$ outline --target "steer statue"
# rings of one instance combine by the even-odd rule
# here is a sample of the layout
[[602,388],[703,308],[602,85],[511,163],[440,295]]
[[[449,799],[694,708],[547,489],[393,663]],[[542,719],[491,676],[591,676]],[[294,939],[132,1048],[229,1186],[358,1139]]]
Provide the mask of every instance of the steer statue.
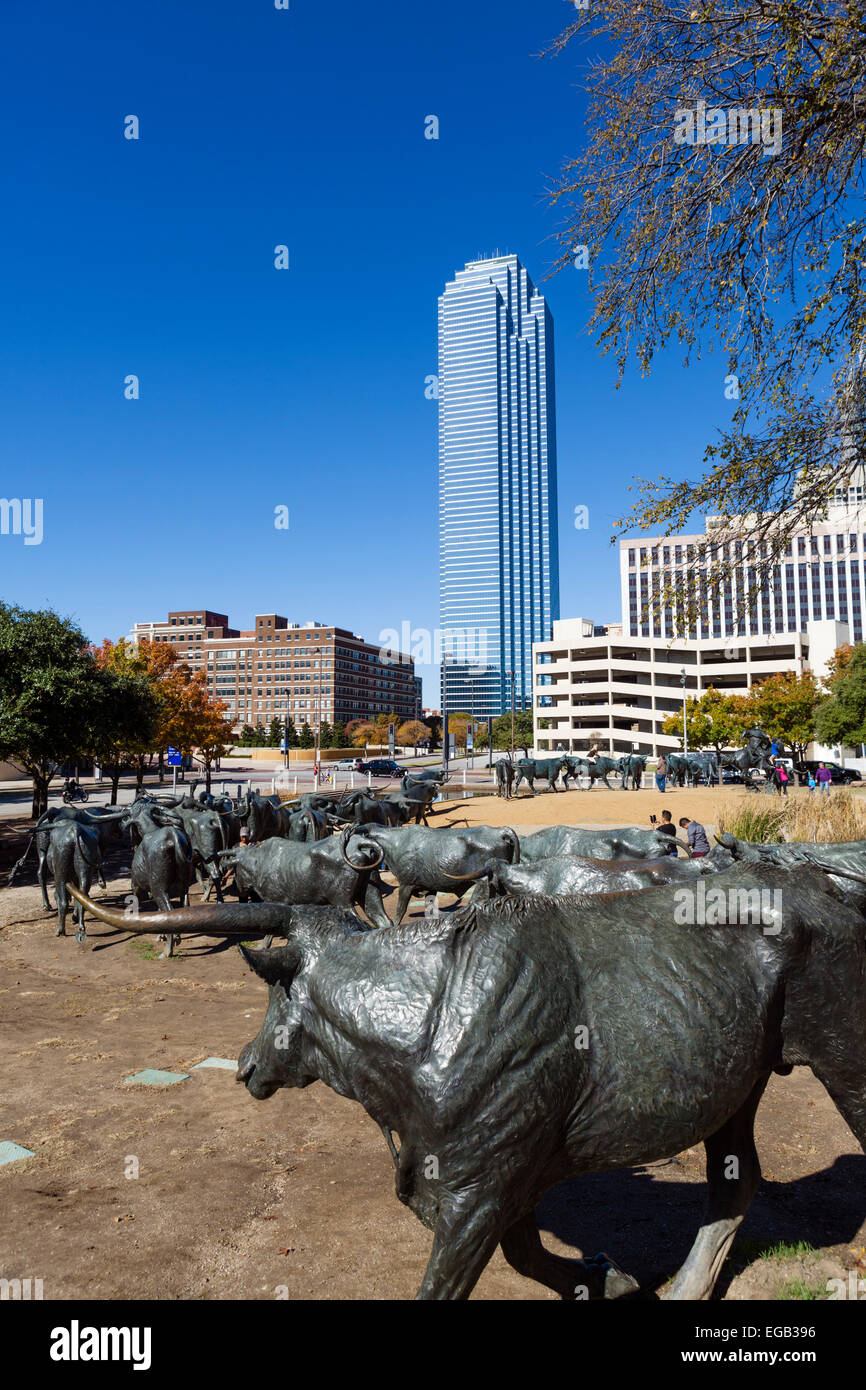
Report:
[[[440,892],[450,892],[460,898],[472,888],[476,878],[490,859],[503,859],[508,862],[519,863],[520,849],[517,833],[507,828],[497,829],[481,826],[466,829],[444,828],[431,831],[423,827],[408,827],[399,831],[367,825],[359,827],[347,826],[342,833],[341,844],[344,861],[355,871],[379,867],[383,863],[397,880],[399,887],[395,924],[401,923],[414,894],[435,897]],[[351,841],[351,854],[363,854],[364,858],[359,865],[352,861],[349,851]]]
[[[148,894],[157,904],[167,921],[171,916],[171,898],[176,896],[184,907],[189,907],[189,889],[195,877],[195,862],[193,845],[182,829],[169,825],[146,834],[134,851],[130,877],[131,894],[136,905]],[[160,959],[173,957],[176,940],[175,935],[167,928],[164,934],[165,948]]]
[[647,758],[639,755],[625,755],[620,759],[619,770],[621,778],[621,790],[627,790],[630,782],[633,790],[640,790],[642,786],[642,781],[646,768]]
[[621,770],[621,760],[599,755],[593,760],[581,757],[570,757],[566,758],[565,784],[567,789],[569,778],[577,780],[583,775],[588,776],[591,790],[597,780],[601,780],[609,791],[613,789],[607,779],[610,774],[619,774]]
[[556,792],[556,782],[562,772],[568,768],[568,761],[564,756],[552,759],[542,760],[531,758],[524,758],[517,761],[516,766],[517,777],[514,787],[515,797],[522,781],[526,781],[533,796],[537,795],[533,782],[538,778],[547,781],[549,790]]
[[[376,927],[390,928],[391,924],[383,906],[382,893],[391,891],[382,882],[376,869],[362,866],[351,867],[345,862],[338,837],[332,837],[325,841],[308,845],[276,838],[225,852],[222,857],[223,866],[234,868],[236,888],[240,901],[289,901],[296,905],[328,905],[349,909],[358,904]],[[378,846],[372,846],[367,856],[371,861],[379,856]]]
[[[54,935],[65,936],[65,923],[70,904],[68,891],[75,882],[84,894],[89,894],[94,875],[102,875],[100,842],[96,829],[75,818],[60,818],[40,828],[37,840],[39,854],[38,877],[44,910],[51,911],[47,892],[46,877],[49,871],[53,878],[58,922]],[[77,925],[76,938],[82,944],[85,939],[84,908],[77,899],[72,913]]]
[[[599,859],[651,859],[664,855],[670,850],[672,837],[664,835],[659,830],[629,827],[607,830],[589,830],[557,824],[520,839],[520,863],[536,863],[544,859],[575,855]],[[685,842],[676,837],[675,843],[691,854]]]
[[498,798],[511,799],[515,773],[514,766],[510,758],[506,757],[496,760],[494,767],[494,773]]
[[[568,1176],[641,1167],[705,1144],[709,1208],[695,1241],[666,1297],[707,1300],[761,1177],[752,1131],[758,1103],[773,1072],[788,1075],[795,1065],[809,1065],[866,1150],[866,953],[862,914],[841,900],[822,869],[749,863],[697,880],[728,913],[712,925],[687,926],[696,888],[680,884],[600,897],[508,897],[386,932],[365,932],[352,912],[281,904],[213,905],[153,916],[150,929],[242,936],[284,934],[284,948],[242,950],[249,965],[270,986],[269,1008],[259,1033],[240,1053],[237,1078],[257,1100],[319,1080],[362,1105],[383,1133],[395,1166],[397,1195],[433,1233],[432,1249],[418,1297],[425,1300],[467,1299],[498,1245],[512,1268],[569,1299],[612,1298],[637,1290],[636,1282],[605,1257],[570,1261],[543,1248],[534,1212],[545,1192]],[[129,920],[88,902],[93,913],[125,930]]]
[[630,861],[611,860],[574,856],[541,859],[537,862],[514,865],[496,859],[487,863],[472,902],[503,896],[560,896],[596,893],[635,892],[649,887],[685,881],[716,872],[734,862],[730,853],[716,846],[711,854],[704,857],[681,860],[667,855],[662,858]]

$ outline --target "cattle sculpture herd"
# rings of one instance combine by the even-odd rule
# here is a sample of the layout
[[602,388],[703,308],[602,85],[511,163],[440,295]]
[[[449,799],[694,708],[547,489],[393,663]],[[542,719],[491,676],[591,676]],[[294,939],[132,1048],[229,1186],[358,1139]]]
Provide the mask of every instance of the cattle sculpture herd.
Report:
[[[115,812],[50,812],[37,826],[40,886],[54,873],[60,936],[72,894],[80,940],[84,940],[84,909],[120,931],[165,934],[167,955],[183,934],[265,940],[242,955],[271,991],[262,1029],[241,1053],[237,1078],[256,1100],[319,1080],[360,1103],[380,1128],[394,1163],[397,1195],[434,1234],[419,1299],[467,1298],[498,1244],[513,1268],[569,1299],[621,1297],[638,1287],[608,1256],[569,1261],[544,1249],[534,1211],[544,1192],[567,1176],[646,1165],[703,1142],[707,1155],[708,1213],[667,1297],[707,1299],[760,1178],[752,1131],[756,1109],[771,1075],[809,1065],[866,1149],[866,843],[750,845],[724,835],[702,860],[654,829],[588,830],[559,825],[524,835],[505,828],[426,824],[438,781],[409,779],[397,796],[311,794],[282,807],[275,798],[145,797]],[[89,898],[107,846],[126,829],[133,841],[132,892],[155,900],[159,911],[132,917]],[[700,888],[717,913],[683,926],[682,901]],[[559,773],[526,759],[521,776],[555,782]],[[415,896],[428,900],[423,918],[402,922]],[[195,873],[204,889],[200,906],[188,906]],[[438,909],[443,892],[458,899],[449,912]]]

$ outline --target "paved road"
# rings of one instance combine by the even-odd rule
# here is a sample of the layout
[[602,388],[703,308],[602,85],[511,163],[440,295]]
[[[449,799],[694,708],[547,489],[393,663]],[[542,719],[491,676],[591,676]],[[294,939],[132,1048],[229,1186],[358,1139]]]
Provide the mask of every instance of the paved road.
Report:
[[[234,796],[245,791],[248,784],[263,794],[271,794],[273,788],[284,796],[314,789],[313,763],[293,764],[289,770],[277,769],[276,763],[251,761],[227,765],[212,777],[212,790]],[[364,774],[324,767],[318,786],[326,791],[364,786],[369,782],[377,790],[388,791],[399,789],[399,779],[369,778]],[[0,820],[29,816],[32,799],[31,785],[27,781],[0,783]],[[490,786],[486,762],[477,756],[470,771],[466,759],[452,761],[450,767],[450,790]],[[111,791],[109,782],[95,783],[93,778],[81,778],[82,784],[89,795],[88,806],[109,805]],[[118,789],[118,805],[129,804],[135,797],[135,778],[123,778]],[[156,778],[146,778],[145,791],[165,796],[172,795],[173,782],[169,776],[161,785]],[[53,782],[48,807],[62,806],[62,779]],[[178,781],[178,793],[190,790],[197,779],[188,773],[184,782]],[[418,768],[434,765],[428,760],[419,760]],[[411,770],[412,760],[402,763]]]

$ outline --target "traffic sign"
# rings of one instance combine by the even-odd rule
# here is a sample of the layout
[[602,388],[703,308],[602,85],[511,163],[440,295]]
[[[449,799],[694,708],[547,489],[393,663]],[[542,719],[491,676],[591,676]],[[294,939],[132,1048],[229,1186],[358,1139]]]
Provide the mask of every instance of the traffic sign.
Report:
[[167,766],[172,767],[182,767],[182,756],[180,750],[173,748],[168,748],[167,753]]

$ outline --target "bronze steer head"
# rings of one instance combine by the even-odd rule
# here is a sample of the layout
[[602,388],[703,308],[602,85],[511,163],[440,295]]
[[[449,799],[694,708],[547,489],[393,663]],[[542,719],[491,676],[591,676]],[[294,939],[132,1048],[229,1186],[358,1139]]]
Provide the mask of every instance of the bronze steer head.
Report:
[[269,999],[267,1012],[258,1036],[245,1046],[240,1055],[236,1080],[245,1084],[255,1099],[266,1100],[282,1087],[305,1087],[318,1078],[303,1065],[304,1024],[298,982],[303,966],[303,950],[295,940],[284,947],[269,949],[240,947],[247,964],[269,985]]

